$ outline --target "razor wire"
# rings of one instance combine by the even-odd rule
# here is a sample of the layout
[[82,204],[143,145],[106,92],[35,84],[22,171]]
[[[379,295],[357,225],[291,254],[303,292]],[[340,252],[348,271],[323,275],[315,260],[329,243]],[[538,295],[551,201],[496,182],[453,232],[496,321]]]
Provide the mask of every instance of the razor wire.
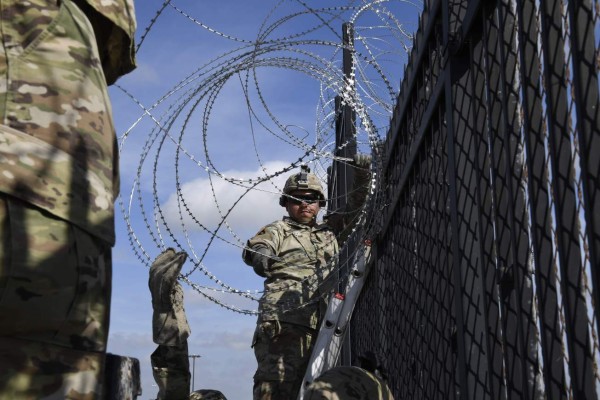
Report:
[[[149,268],[157,252],[172,247],[188,253],[193,267],[181,273],[179,279],[208,300],[228,310],[243,314],[257,315],[256,309],[237,306],[229,296],[236,296],[255,304],[263,291],[257,289],[239,288],[219,277],[218,268],[207,265],[207,257],[216,244],[227,246],[229,252],[236,253],[242,270],[241,252],[247,238],[240,235],[230,221],[232,214],[244,207],[247,198],[258,192],[280,197],[282,191],[282,179],[303,164],[310,164],[323,183],[327,181],[327,170],[334,161],[344,164],[351,160],[334,156],[349,143],[335,144],[336,120],[339,116],[334,100],[336,96],[356,114],[356,140],[360,151],[372,154],[371,179],[367,201],[352,223],[351,240],[361,242],[376,229],[379,212],[384,206],[382,192],[386,189],[380,180],[382,159],[379,149],[389,126],[404,65],[412,44],[412,37],[397,10],[409,6],[417,15],[422,4],[396,0],[363,1],[359,0],[322,2],[317,8],[299,0],[281,0],[271,8],[265,7],[264,17],[255,37],[246,38],[227,33],[194,16],[194,12],[170,0],[165,0],[142,32],[136,51],[151,45],[151,34],[167,11],[178,13],[183,21],[235,46],[197,68],[150,105],[145,105],[131,89],[121,84],[116,86],[140,111],[140,115],[118,139],[120,153],[131,155],[130,145],[138,151],[135,177],[132,182],[122,182],[122,193],[118,202],[127,229],[129,245],[139,261]],[[258,175],[241,174],[236,176],[221,166],[225,157],[221,154],[212,154],[209,143],[217,133],[211,130],[216,104],[227,86],[234,82],[238,85],[246,108],[238,111],[247,118]],[[277,114],[264,91],[262,81],[264,71],[291,71],[317,83],[314,129],[289,123]],[[191,199],[186,196],[186,185],[190,184],[190,168],[207,179],[210,199],[218,218],[216,224],[207,223],[197,216]],[[269,167],[270,154],[265,154],[258,143],[267,140],[296,149],[290,164]],[[218,195],[218,184],[225,184],[241,193],[231,204],[223,204]],[[353,24],[355,35],[351,44],[343,44],[341,27],[346,21]],[[346,76],[341,67],[343,50],[352,53],[351,75]],[[313,289],[320,284],[313,279],[309,278],[294,284]],[[334,272],[349,271],[346,265],[333,264],[326,267]],[[161,181],[167,169],[171,169],[168,189]],[[166,199],[174,199],[176,211],[166,209]],[[151,128],[143,128],[142,123],[149,121]],[[277,207],[275,203],[264,206]],[[360,246],[354,252],[363,251]]]

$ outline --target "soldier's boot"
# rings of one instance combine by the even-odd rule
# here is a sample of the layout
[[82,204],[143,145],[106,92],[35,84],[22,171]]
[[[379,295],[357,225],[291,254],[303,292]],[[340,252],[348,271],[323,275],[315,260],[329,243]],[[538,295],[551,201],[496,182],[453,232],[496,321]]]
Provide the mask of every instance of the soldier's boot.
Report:
[[187,256],[186,252],[178,252],[170,248],[160,254],[153,262],[150,269],[149,286],[152,297],[153,315],[153,341],[159,345],[151,357],[154,378],[159,388],[158,399],[167,399],[171,400],[188,399],[190,383],[189,363],[187,341],[190,331],[183,305],[183,291],[177,279]]

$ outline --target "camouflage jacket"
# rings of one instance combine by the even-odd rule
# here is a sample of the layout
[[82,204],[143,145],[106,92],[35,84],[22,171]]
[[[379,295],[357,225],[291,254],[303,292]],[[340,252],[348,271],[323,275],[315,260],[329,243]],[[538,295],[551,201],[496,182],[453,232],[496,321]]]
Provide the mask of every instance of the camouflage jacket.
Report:
[[288,216],[282,220],[274,222],[262,228],[254,237],[249,240],[242,256],[246,264],[250,265],[251,248],[257,245],[264,245],[272,249],[275,255],[269,264],[269,275],[264,284],[264,293],[259,303],[260,321],[275,320],[316,328],[319,320],[319,310],[323,311],[324,302],[335,282],[328,278],[335,267],[338,250],[338,242],[332,230],[325,224],[310,226],[295,222]]
[[[120,77],[135,69],[135,56],[134,37],[136,26],[134,5],[133,0],[80,0],[78,2],[93,26],[97,40],[102,66],[107,83],[111,85]],[[83,6],[83,1],[87,3],[91,8]]]
[[134,55],[133,36],[135,28],[134,10],[132,0],[49,0],[5,0],[0,5],[0,16],[3,28],[0,38],[4,51],[0,52],[0,158],[2,169],[0,176],[0,192],[12,195],[70,222],[110,243],[114,243],[114,199],[118,192],[118,156],[107,83],[134,68]]

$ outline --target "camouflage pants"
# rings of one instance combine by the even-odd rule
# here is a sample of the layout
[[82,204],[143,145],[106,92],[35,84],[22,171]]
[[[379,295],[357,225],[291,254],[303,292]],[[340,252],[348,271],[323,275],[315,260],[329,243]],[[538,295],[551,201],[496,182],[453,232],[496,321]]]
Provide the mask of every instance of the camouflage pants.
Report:
[[110,246],[71,224],[9,196],[0,195],[0,399],[35,399],[48,398],[89,399],[100,398],[106,343],[108,332],[111,279],[111,265]]
[[253,346],[258,365],[254,378],[253,400],[289,400],[297,397],[304,377],[316,335],[316,331],[307,327],[276,321],[265,321],[259,323],[256,329],[253,341]]
[[151,356],[151,361],[154,378],[158,385],[159,391],[157,398],[160,400],[188,400],[190,391],[190,379],[188,349],[187,340],[184,343],[176,346],[171,346],[159,345]]

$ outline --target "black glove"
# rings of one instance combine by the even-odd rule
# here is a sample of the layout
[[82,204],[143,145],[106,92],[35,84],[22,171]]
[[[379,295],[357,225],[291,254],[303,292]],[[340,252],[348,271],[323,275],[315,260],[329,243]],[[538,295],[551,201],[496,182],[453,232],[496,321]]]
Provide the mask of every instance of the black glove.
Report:
[[370,169],[372,158],[370,154],[354,154],[352,165],[354,166],[354,177],[351,190],[349,197],[347,212],[351,213],[359,209],[364,204],[368,191],[368,187],[371,177],[371,173]]
[[160,311],[169,310],[173,307],[171,295],[177,282],[178,276],[187,258],[186,252],[177,252],[172,248],[168,248],[159,255],[153,262],[150,268],[149,281],[148,283],[152,298],[153,307]]
[[256,274],[266,278],[270,277],[270,272],[269,263],[271,259],[276,258],[271,248],[266,246],[255,246],[251,248],[252,253],[251,256],[251,264]]
[[324,222],[331,228],[336,235],[340,233],[344,228],[344,214],[339,212],[334,211],[325,215],[323,218]]

